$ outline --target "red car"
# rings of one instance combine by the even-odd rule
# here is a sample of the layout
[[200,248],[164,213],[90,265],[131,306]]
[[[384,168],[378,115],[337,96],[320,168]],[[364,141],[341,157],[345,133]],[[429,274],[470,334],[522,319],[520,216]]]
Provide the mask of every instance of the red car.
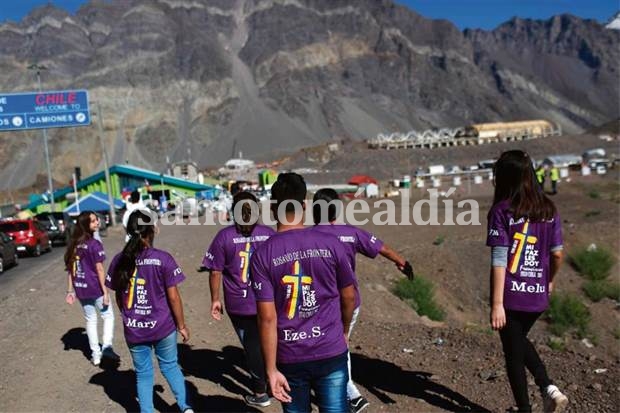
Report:
[[49,251],[53,248],[47,232],[41,223],[32,219],[12,219],[0,222],[0,232],[4,232],[13,238],[16,245],[16,248],[19,253],[28,253],[34,256],[39,256],[43,250]]

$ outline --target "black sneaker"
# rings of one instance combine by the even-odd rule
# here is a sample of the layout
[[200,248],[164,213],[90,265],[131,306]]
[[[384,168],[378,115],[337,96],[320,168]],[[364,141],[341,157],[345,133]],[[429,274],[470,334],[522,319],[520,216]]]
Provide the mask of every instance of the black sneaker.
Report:
[[349,405],[351,413],[356,413],[360,412],[369,406],[369,402],[362,396],[356,398],[349,401]]
[[258,407],[266,407],[270,406],[271,402],[270,397],[266,394],[261,395],[263,396],[249,395],[244,396],[245,401],[249,406]]

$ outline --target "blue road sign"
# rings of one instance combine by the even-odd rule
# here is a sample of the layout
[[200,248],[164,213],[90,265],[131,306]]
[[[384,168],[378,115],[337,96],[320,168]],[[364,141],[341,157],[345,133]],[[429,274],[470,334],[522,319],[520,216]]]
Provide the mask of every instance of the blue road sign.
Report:
[[66,90],[60,91],[34,92],[30,93],[0,94],[0,131],[7,130],[17,130],[85,126],[90,125],[90,114],[88,104],[88,92],[84,90]]

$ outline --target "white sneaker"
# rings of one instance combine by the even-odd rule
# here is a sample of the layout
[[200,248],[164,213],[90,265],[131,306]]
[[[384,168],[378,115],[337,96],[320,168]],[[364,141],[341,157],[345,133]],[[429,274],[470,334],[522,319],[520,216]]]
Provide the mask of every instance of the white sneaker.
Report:
[[545,413],[557,413],[562,412],[568,403],[568,398],[554,385],[549,385],[543,392],[543,409]]
[[92,356],[91,361],[94,366],[100,366],[102,354],[100,353],[93,353]]

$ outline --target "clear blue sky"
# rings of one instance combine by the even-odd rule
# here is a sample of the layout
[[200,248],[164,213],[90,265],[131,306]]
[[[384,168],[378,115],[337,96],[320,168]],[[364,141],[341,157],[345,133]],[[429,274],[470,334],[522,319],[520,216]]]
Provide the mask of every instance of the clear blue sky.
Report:
[[[526,18],[545,19],[557,14],[569,13],[586,18],[592,18],[604,22],[620,9],[619,0],[395,0],[399,3],[404,4],[426,17],[447,19],[456,24],[460,29],[469,28],[476,28],[491,29],[515,16]],[[33,7],[51,2],[73,13],[87,0],[0,0],[0,22],[10,19],[17,21],[26,15]]]

